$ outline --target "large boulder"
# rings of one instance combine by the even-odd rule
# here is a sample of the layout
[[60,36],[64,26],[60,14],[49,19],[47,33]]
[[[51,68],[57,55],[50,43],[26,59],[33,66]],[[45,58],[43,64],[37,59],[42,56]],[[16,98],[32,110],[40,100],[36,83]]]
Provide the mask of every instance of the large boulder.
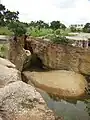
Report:
[[43,99],[39,93],[35,90],[35,88],[30,85],[28,85],[25,83],[21,81],[16,81],[18,82],[14,82],[8,85],[3,88],[0,88],[0,116],[2,120],[62,120],[57,117],[55,117],[55,115],[52,111],[48,109]]
[[48,92],[48,93],[56,95],[60,97],[73,98],[77,98],[81,97],[85,94],[85,90],[87,87],[87,82],[84,77],[85,76],[83,76],[80,74],[70,71],[66,71],[62,70],[63,71],[57,70],[59,71],[55,71],[39,72],[34,72],[24,71],[23,74],[25,79],[26,76],[26,82],[29,84],[31,84],[31,82],[37,87],[38,87]]
[[16,68],[16,66],[7,59],[4,59],[0,57],[0,64],[4,66],[6,66],[10,68]]
[[16,69],[15,65],[8,60],[6,59],[0,58],[0,87],[3,87],[8,84],[12,82],[19,81],[20,80],[21,82],[21,73],[17,70]]
[[12,82],[18,81],[21,80],[21,73],[17,70],[13,68],[9,68],[5,66],[1,65],[0,66],[0,87],[3,87],[8,84]]
[[39,38],[34,38],[30,37],[30,38],[26,40],[27,48],[29,50],[34,54],[36,54],[38,58],[42,61],[43,65],[47,68],[52,69],[58,70],[57,69],[61,70],[65,70],[72,71],[83,74],[90,75],[90,48],[86,49],[88,48],[82,48],[76,47],[65,45],[59,44],[55,44],[49,41],[45,41]]
[[30,51],[24,49],[23,47],[24,47],[23,43],[23,39],[22,38],[18,38],[16,42],[13,38],[9,40],[10,45],[9,50],[9,59],[12,63],[16,65],[16,68],[20,71],[21,71],[27,67],[27,65],[28,67],[30,63],[29,63],[31,58],[31,54]]

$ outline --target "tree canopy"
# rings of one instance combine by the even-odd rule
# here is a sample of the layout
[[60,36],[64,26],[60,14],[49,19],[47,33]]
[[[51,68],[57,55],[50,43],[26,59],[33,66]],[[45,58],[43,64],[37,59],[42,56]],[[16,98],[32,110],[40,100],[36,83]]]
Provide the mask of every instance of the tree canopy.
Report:
[[59,21],[53,21],[50,23],[50,27],[55,30],[58,29],[64,29],[65,31],[66,26]]
[[14,21],[18,20],[18,16],[19,12],[17,11],[18,12],[13,12],[7,9],[6,9],[4,5],[0,4],[0,26],[3,26],[13,21]]
[[86,23],[83,29],[84,32],[90,33],[90,23]]
[[54,30],[61,29],[57,31],[59,32],[62,28],[62,30],[65,30],[66,26],[59,21],[52,21],[50,24],[49,26],[49,24],[44,22],[45,21],[40,20],[36,21],[32,21],[29,23],[20,22],[19,19],[18,14],[19,16],[19,12],[18,11],[14,12],[16,11],[11,11],[4,6],[5,5],[0,4],[0,27],[4,27],[2,26],[8,27],[8,29],[12,31],[14,34],[15,35],[20,36],[26,33],[26,29],[28,30],[29,27],[31,31],[34,27],[36,33],[37,32],[42,30],[40,29],[48,29],[53,31]]
[[19,17],[18,18],[19,12],[18,11],[14,12],[16,11],[11,11],[7,9],[6,9],[4,5],[0,4],[0,26],[2,27],[3,26],[7,26],[9,30],[10,29],[14,34],[14,35],[21,36],[26,33],[25,25],[26,26],[28,25],[25,23],[20,22],[18,19]]

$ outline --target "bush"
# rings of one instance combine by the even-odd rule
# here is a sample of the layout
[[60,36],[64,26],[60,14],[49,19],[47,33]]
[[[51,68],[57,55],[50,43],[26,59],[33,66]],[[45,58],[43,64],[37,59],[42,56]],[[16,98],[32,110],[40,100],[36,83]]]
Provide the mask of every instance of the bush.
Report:
[[52,32],[52,30],[51,29],[47,29],[43,28],[39,30],[36,26],[36,28],[31,27],[33,28],[28,28],[27,30],[27,34],[32,36],[35,37],[39,37],[44,36],[48,34],[51,34]]
[[59,44],[69,44],[71,42],[64,36],[59,35],[51,34],[44,37],[50,40],[54,43]]
[[56,35],[60,35],[61,31],[60,29],[57,29],[55,32]]
[[64,36],[56,36],[56,35],[50,39],[54,42],[52,43],[61,44],[68,44],[69,42],[69,40]]
[[9,29],[13,31],[14,35],[18,36],[22,36],[22,35],[26,34],[26,29],[24,25],[25,24],[23,24],[18,21],[14,22],[11,22],[8,26]]

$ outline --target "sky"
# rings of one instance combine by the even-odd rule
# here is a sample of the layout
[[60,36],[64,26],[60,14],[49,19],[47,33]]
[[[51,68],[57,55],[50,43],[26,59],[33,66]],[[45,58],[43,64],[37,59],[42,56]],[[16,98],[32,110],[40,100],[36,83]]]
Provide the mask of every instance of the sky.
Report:
[[6,7],[7,8],[13,11],[19,11],[20,15],[19,16],[20,21],[27,22],[33,21],[42,20],[48,23],[49,22],[53,21],[54,20],[58,20],[67,25],[74,24],[84,24],[88,22],[90,22],[90,0],[1,0],[1,3],[5,5]]

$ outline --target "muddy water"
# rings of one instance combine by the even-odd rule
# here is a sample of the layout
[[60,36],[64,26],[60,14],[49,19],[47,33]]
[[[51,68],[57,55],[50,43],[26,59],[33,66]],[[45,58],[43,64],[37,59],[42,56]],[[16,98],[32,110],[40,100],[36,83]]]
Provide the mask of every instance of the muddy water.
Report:
[[62,116],[63,120],[90,120],[90,99],[83,99],[82,101],[78,100],[72,100],[70,99],[66,100],[60,99],[56,101],[55,98],[51,98],[47,93],[39,89],[39,91],[43,97],[47,104],[49,108],[53,110],[58,116]]

